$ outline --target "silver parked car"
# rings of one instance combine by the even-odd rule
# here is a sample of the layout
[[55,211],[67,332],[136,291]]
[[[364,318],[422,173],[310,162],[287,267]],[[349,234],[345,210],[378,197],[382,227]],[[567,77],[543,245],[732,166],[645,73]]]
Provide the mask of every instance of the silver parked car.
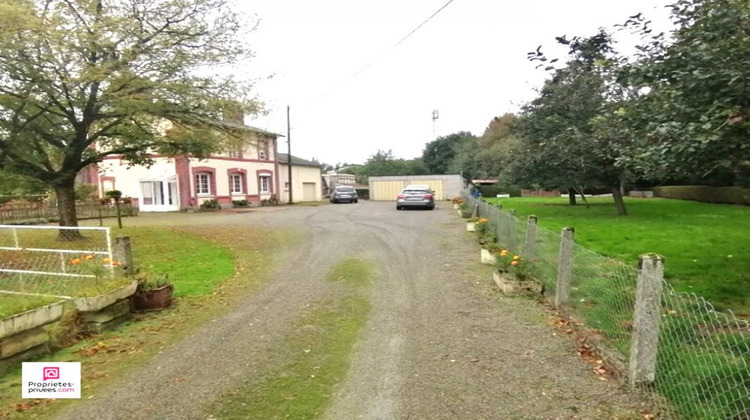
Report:
[[358,202],[358,195],[354,187],[348,186],[336,186],[331,193],[330,198],[331,203],[351,202],[356,203]]
[[435,208],[434,191],[428,185],[409,185],[403,189],[397,197],[396,209],[401,210],[405,208],[425,208],[431,210]]

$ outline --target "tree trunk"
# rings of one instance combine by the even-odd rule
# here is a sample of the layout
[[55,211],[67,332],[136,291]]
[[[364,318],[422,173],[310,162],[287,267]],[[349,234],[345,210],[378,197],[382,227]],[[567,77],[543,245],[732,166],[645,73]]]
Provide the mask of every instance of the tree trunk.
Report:
[[[78,223],[75,202],[75,184],[73,179],[55,186],[55,190],[57,198],[58,204],[59,225],[69,227],[77,227]],[[58,240],[65,241],[76,240],[81,238],[80,231],[76,229],[60,229],[58,236]]]
[[590,207],[586,197],[585,196],[583,188],[577,189],[579,188],[574,188],[575,191],[577,191],[585,205],[588,210]]
[[576,199],[576,193],[574,189],[573,188],[569,188],[568,191],[569,205],[575,205],[577,204]]
[[617,215],[622,216],[628,215],[627,213],[623,199],[623,195],[619,185],[615,186],[612,186],[611,189],[613,195],[615,206],[617,211]]

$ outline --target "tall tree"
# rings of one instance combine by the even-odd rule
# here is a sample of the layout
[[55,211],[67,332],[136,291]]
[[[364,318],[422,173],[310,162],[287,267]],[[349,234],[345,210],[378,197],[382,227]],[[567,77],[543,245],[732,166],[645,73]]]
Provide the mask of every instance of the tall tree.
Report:
[[452,161],[456,155],[458,145],[467,142],[475,141],[476,137],[472,134],[468,132],[459,132],[446,136],[442,136],[431,142],[427,143],[423,151],[422,159],[432,174],[445,174],[449,172],[450,166]]
[[[236,136],[216,135],[231,133],[231,127],[220,123],[224,112],[230,107],[238,114],[257,111],[257,105],[251,97],[249,85],[218,74],[222,67],[250,56],[240,36],[244,25],[227,0],[4,0],[0,7],[0,169],[36,179],[54,188],[59,201],[60,226],[77,226],[74,197],[74,179],[80,170],[111,155],[120,155],[134,163],[148,163],[149,153],[206,155],[223,147],[222,141],[231,142]],[[163,121],[170,121],[175,129],[165,134]]]
[[750,3],[746,0],[678,0],[671,7],[671,15],[675,28],[670,37],[652,34],[649,21],[639,15],[631,17],[624,26],[634,28],[643,38],[639,59],[624,70],[622,79],[643,94],[630,106],[623,109],[623,116],[629,128],[639,133],[643,160],[650,163],[647,168],[653,178],[679,175],[707,180],[725,174],[737,185],[750,185],[750,47]]
[[[613,49],[611,37],[603,30],[591,37],[567,39],[563,37],[558,38],[558,42],[569,47],[569,60],[561,69],[554,69],[552,78],[546,81],[538,97],[524,108],[523,116],[516,129],[522,140],[514,155],[512,171],[518,182],[562,189],[607,186],[612,192],[617,213],[621,215],[627,214],[621,192],[621,183],[628,174],[621,145],[610,136],[605,136],[607,125],[596,122],[619,107],[621,93],[613,77],[613,63],[619,63],[619,59]],[[530,54],[532,61],[547,61],[543,54],[538,50]]]

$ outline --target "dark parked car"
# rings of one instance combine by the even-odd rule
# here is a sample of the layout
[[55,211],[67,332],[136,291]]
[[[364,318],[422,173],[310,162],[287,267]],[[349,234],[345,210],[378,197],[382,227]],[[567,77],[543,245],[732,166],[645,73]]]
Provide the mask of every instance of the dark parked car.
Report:
[[397,204],[396,206],[397,210],[401,210],[405,208],[425,208],[431,210],[435,208],[434,193],[430,187],[426,185],[410,185],[405,188],[402,191],[397,197]]
[[354,187],[348,186],[336,186],[332,192],[330,196],[330,201],[333,203],[349,202],[358,203],[358,195]]

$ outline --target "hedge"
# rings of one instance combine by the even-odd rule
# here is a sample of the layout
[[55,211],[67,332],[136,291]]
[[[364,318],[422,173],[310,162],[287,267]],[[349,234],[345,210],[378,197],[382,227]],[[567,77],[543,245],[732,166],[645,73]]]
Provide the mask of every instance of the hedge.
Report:
[[655,197],[675,199],[690,200],[711,203],[750,205],[750,189],[738,187],[691,186],[661,186],[653,188]]
[[367,200],[368,198],[369,200],[369,189],[357,188],[356,191],[359,198]]
[[519,187],[513,186],[484,185],[483,185],[477,187],[477,188],[483,197],[493,198],[500,194],[508,194],[512,197],[521,197],[521,190]]

